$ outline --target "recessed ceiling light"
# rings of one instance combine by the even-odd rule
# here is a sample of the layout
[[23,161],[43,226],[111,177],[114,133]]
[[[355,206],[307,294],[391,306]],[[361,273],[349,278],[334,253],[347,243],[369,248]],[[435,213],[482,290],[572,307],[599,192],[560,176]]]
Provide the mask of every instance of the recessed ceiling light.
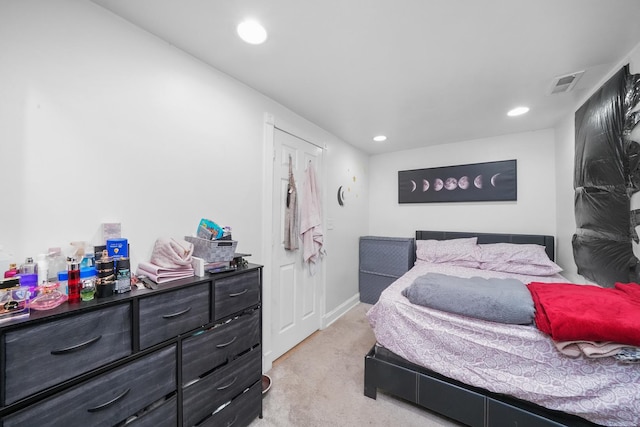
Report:
[[267,33],[265,29],[261,24],[254,20],[245,20],[237,26],[237,32],[241,39],[246,42],[250,44],[261,44],[265,42],[267,38]]
[[529,109],[528,107],[520,106],[522,107],[517,107],[511,110],[507,113],[507,115],[512,117],[514,116],[518,116],[526,113],[530,110]]
[[386,140],[387,138],[386,136],[382,135],[378,135],[373,138],[374,141],[378,142],[382,142]]

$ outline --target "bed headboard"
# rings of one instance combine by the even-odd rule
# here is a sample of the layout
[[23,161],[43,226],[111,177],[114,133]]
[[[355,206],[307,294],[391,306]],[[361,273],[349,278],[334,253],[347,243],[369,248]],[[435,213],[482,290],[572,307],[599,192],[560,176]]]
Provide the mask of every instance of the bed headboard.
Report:
[[552,261],[555,261],[554,237],[547,235],[506,234],[488,233],[462,232],[434,231],[416,230],[416,240],[444,240],[460,238],[477,237],[479,244],[496,243],[534,244],[536,244],[544,246],[547,254]]

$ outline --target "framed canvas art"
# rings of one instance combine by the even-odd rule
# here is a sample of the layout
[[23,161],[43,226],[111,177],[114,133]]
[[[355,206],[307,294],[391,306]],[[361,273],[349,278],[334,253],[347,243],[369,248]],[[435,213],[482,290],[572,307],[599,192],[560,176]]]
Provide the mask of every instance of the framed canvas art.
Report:
[[517,160],[510,160],[421,169],[401,171],[398,172],[398,203],[468,202],[483,201],[517,201]]

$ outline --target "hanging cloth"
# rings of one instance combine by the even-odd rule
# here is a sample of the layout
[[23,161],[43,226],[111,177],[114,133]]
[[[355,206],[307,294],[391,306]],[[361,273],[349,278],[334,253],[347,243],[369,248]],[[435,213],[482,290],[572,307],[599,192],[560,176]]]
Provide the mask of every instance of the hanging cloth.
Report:
[[296,186],[292,168],[292,159],[290,154],[289,156],[289,178],[286,198],[285,213],[284,246],[285,250],[297,250],[299,247],[299,220],[297,194]]
[[315,274],[317,264],[325,253],[323,246],[323,233],[321,219],[320,191],[317,185],[315,170],[313,165],[310,161],[305,171],[305,180],[302,192],[300,231],[302,237],[303,247],[303,256],[304,262],[309,264],[309,270],[311,275]]

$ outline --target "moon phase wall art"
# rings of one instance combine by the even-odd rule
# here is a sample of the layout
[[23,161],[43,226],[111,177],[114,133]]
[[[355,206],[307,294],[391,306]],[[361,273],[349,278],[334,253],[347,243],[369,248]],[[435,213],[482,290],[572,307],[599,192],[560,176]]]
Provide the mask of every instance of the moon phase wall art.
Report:
[[510,160],[411,170],[398,171],[398,203],[466,202],[473,201],[517,201],[517,160]]

